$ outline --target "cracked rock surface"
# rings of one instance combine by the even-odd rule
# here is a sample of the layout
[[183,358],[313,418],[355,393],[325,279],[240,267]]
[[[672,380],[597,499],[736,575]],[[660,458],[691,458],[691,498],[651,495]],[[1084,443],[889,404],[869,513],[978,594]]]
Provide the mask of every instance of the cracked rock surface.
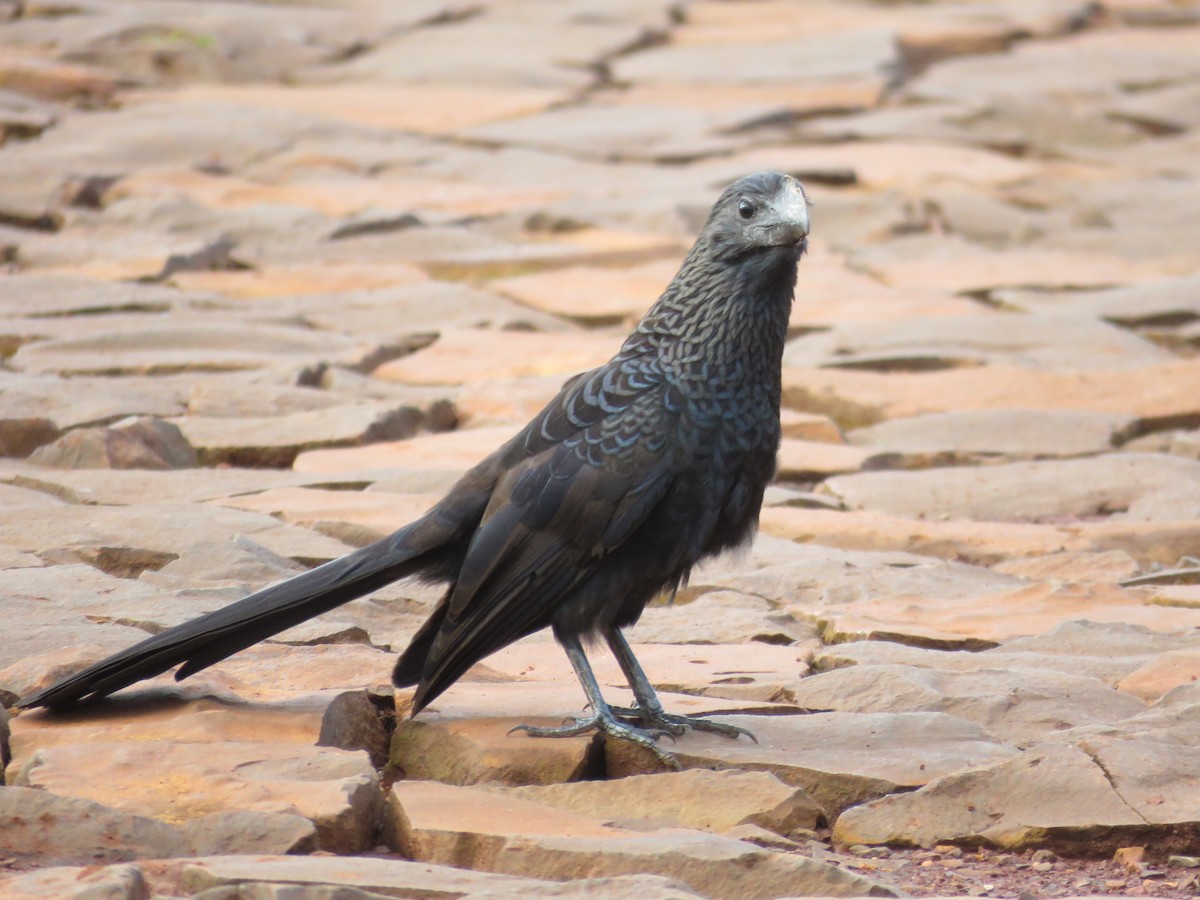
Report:
[[[1194,0],[876,2],[872,0],[244,0],[85,0],[69,4],[0,2],[0,607],[0,895],[6,897],[454,897],[1195,896],[1200,813],[1200,277],[1200,5]],[[440,595],[423,584],[393,584],[176,683],[167,674],[81,711],[8,714],[16,698],[135,641],[374,540],[421,514],[458,476],[535,414],[568,375],[605,360],[672,275],[720,187],[765,167],[797,175],[815,204],[784,357],[784,442],[753,550],[700,567],[676,598],[652,606],[628,636],[670,711],[714,716],[755,732],[759,743],[690,732],[670,746],[684,771],[666,771],[654,754],[589,736],[542,742],[510,731],[515,724],[556,725],[584,704],[567,661],[546,633],[490,656],[415,720],[387,682],[392,664]],[[597,648],[595,672],[613,704],[631,701],[615,661]]]

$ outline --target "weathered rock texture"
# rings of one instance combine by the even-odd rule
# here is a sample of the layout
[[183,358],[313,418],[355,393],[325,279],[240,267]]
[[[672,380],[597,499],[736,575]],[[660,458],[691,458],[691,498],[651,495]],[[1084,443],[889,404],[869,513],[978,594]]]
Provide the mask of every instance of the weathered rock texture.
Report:
[[[763,897],[928,891],[902,867],[874,868],[873,847],[840,857],[825,844],[988,847],[1086,856],[1146,845],[1150,862],[1199,840],[1200,648],[1200,8],[1179,0],[906,2],[668,0],[247,2],[90,0],[72,4],[0,3],[0,703],[124,646],[386,534],[427,509],[463,471],[512,434],[575,372],[606,359],[673,273],[718,188],[753,169],[788,170],[805,181],[815,208],[784,355],[781,457],[753,550],[700,567],[674,599],[655,603],[629,635],[669,709],[739,723],[759,741],[687,733],[670,745],[684,771],[665,771],[653,755],[590,736],[543,742],[509,732],[516,723],[557,724],[584,704],[565,659],[545,633],[489,657],[415,720],[386,684],[393,661],[441,595],[436,586],[393,584],[176,684],[166,675],[78,713],[0,715],[0,851],[3,897]],[[631,701],[616,662],[597,649],[595,668],[613,703]],[[963,893],[1018,896],[981,876],[952,882]],[[1175,874],[1125,885],[1144,893],[1189,889]],[[1093,879],[1054,890],[1116,891]]]

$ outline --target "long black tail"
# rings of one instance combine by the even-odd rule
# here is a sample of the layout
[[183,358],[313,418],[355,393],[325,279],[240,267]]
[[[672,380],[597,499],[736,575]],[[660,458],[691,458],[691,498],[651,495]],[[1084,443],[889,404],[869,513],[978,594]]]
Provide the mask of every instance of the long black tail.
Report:
[[384,539],[280,583],[268,587],[223,608],[164,631],[18,702],[18,707],[65,707],[89,698],[98,698],[183,663],[174,678],[181,680],[253,644],[368,593],[398,579],[435,568],[448,535],[428,515]]

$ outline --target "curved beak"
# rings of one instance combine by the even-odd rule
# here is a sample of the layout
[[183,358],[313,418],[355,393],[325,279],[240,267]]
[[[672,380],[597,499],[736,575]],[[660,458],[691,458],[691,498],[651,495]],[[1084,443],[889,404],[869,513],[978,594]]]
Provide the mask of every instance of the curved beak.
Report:
[[809,234],[809,220],[807,199],[802,185],[794,178],[786,176],[769,206],[769,215],[761,224],[767,243],[774,246],[782,246],[800,244]]

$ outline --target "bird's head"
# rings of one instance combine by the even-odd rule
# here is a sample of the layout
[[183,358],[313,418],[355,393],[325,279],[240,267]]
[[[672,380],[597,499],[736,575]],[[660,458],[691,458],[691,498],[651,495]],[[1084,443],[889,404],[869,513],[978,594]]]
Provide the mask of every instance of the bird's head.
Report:
[[744,177],[730,185],[722,194],[714,206],[705,227],[710,251],[722,258],[733,258],[773,251],[797,258],[805,249],[809,226],[808,201],[802,185],[794,177],[776,172],[764,172]]

